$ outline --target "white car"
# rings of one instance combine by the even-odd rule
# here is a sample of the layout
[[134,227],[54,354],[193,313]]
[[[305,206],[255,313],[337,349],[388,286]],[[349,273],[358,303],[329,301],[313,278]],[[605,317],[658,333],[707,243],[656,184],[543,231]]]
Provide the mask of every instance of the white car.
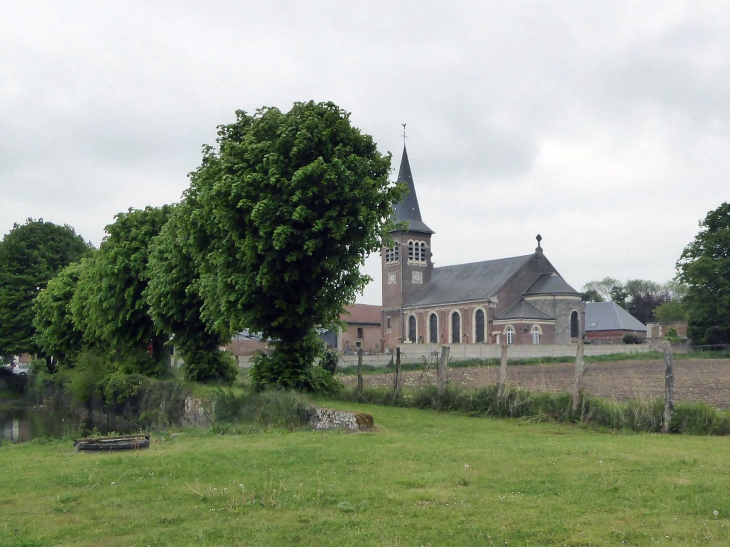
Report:
[[21,364],[19,363],[14,366],[12,370],[12,374],[17,375],[24,376],[28,376],[31,372],[31,368],[30,364]]

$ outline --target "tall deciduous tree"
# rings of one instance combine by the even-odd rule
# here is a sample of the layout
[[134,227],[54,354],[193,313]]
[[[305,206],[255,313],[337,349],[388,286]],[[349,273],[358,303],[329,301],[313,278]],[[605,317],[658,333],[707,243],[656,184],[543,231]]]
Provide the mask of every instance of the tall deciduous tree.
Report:
[[[143,210],[131,209],[127,212],[116,215],[115,222],[105,228],[107,234],[99,249],[89,261],[88,267],[83,269],[72,302],[74,321],[79,328],[83,329],[85,342],[119,353],[137,349],[143,349],[152,343],[154,357],[159,362],[163,354],[166,336],[158,334],[144,294],[149,281],[148,258],[148,247],[152,239],[159,234],[171,211],[170,205],[159,208],[148,207]],[[138,371],[148,374],[157,374],[161,368]]]
[[273,355],[259,359],[252,374],[258,386],[273,385],[303,389],[311,389],[311,365],[320,347],[314,328],[337,321],[342,310],[370,280],[359,269],[367,255],[381,248],[381,234],[403,189],[388,183],[390,156],[380,155],[372,138],[350,125],[349,114],[332,103],[296,103],[287,114],[275,108],[262,108],[253,117],[239,110],[236,123],[219,127],[218,150],[206,147],[202,164],[191,176],[191,186],[185,196],[190,208],[190,241],[199,271],[204,319],[214,327],[235,332],[247,327],[274,341]]
[[584,293],[588,293],[594,291],[598,293],[603,300],[601,301],[608,301],[612,300],[611,292],[617,287],[623,288],[622,284],[619,280],[609,277],[602,278],[603,279],[586,283],[583,288]]
[[145,293],[150,307],[150,314],[160,330],[174,336],[174,344],[181,354],[184,362],[184,373],[187,378],[198,381],[212,379],[234,380],[237,372],[236,364],[219,348],[230,340],[230,336],[213,328],[202,320],[202,299],[199,293],[199,276],[187,243],[188,238],[187,223],[192,211],[185,201],[176,209],[157,237],[153,239],[150,250],[149,261],[150,280]]
[[35,330],[33,324],[33,302],[37,295],[59,271],[73,262],[78,261],[91,250],[91,246],[69,226],[61,226],[41,220],[28,219],[24,225],[16,224],[0,243],[0,353],[38,353],[38,348],[35,342]]
[[40,291],[34,302],[34,324],[36,331],[36,343],[43,353],[52,357],[61,364],[68,364],[83,348],[83,332],[74,324],[71,303],[82,270],[88,263],[88,258],[79,263],[74,263],[66,267],[55,277],[49,281],[47,287]]
[[701,229],[693,241],[684,250],[677,264],[679,281],[687,285],[687,293],[682,302],[688,314],[688,336],[698,344],[730,344],[730,203],[723,203],[720,207],[710,212],[700,223]]

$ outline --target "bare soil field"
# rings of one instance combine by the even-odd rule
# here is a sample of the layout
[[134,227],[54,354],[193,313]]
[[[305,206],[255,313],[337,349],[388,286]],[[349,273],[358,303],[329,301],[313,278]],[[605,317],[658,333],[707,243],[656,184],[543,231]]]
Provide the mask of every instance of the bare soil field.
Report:
[[[665,366],[662,360],[626,361],[599,363],[587,363],[583,384],[586,391],[592,395],[619,400],[660,398],[664,396],[664,378]],[[690,360],[674,360],[675,401],[701,401],[719,408],[730,408],[730,359],[694,359]],[[508,384],[533,391],[571,392],[574,380],[574,364],[560,364],[508,366]],[[452,384],[473,388],[497,383],[499,367],[449,368],[448,379]],[[411,371],[402,373],[402,386],[414,388],[436,383],[436,370],[432,367],[424,371]],[[393,374],[364,375],[364,386],[393,388]],[[357,376],[340,376],[341,381],[349,386],[356,386]]]

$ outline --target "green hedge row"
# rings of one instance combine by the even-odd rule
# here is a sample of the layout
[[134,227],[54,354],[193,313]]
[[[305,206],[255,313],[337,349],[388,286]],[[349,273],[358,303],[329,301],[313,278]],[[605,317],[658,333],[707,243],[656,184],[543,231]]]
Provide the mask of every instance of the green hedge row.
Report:
[[[591,396],[583,396],[576,412],[572,410],[573,397],[567,393],[533,393],[527,390],[510,388],[501,396],[497,397],[497,385],[493,385],[471,391],[447,385],[444,396],[439,402],[436,386],[428,386],[416,391],[402,391],[394,400],[392,391],[381,388],[365,388],[359,398],[354,389],[346,389],[335,395],[338,400],[444,411],[460,411],[476,416],[487,416],[534,419],[570,423],[581,423],[601,428],[642,432],[658,432],[662,430],[664,401],[658,400],[620,402]],[[671,433],[702,435],[730,435],[730,411],[723,411],[702,403],[689,403],[681,402],[676,404],[669,429]]]

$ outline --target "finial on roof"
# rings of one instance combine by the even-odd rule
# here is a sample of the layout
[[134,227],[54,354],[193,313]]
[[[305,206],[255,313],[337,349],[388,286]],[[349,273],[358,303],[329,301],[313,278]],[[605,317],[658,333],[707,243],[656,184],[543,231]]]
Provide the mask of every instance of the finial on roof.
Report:
[[534,250],[538,253],[541,253],[542,255],[543,250],[541,246],[541,242],[542,238],[540,234],[539,233],[536,237],[537,243],[537,248]]
[[406,123],[404,123],[402,124],[403,128],[403,134],[402,136],[404,140],[404,145],[405,147],[406,137],[407,139],[406,130]]

